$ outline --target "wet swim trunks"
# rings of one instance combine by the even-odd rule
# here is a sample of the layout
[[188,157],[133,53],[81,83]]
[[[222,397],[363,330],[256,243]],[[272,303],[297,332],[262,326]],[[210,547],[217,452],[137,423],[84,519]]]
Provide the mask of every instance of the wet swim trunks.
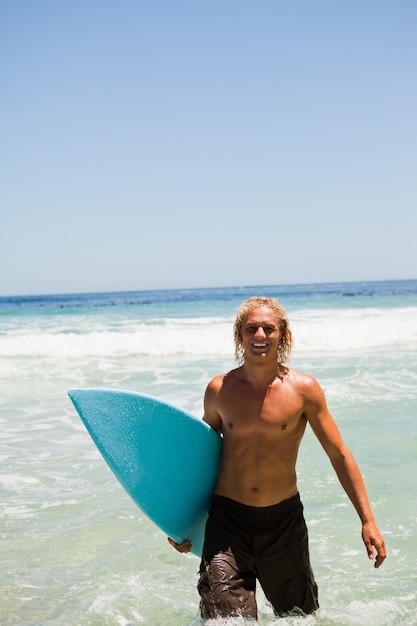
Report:
[[207,523],[198,587],[201,599],[200,606],[203,619],[233,616],[240,616],[257,619],[257,610],[255,592],[257,579],[277,615],[282,615],[294,611],[311,613],[318,609],[318,593],[309,558],[307,529],[303,514],[303,507],[298,494],[293,497],[276,505],[265,507],[251,507],[221,496],[214,495]]

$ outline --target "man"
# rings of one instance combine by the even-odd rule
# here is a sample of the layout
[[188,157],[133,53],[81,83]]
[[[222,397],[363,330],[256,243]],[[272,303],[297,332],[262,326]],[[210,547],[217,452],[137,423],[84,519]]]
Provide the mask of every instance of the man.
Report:
[[[378,568],[386,557],[384,541],[375,523],[360,471],[351,453],[346,446],[328,409],[323,391],[315,379],[284,366],[291,352],[292,337],[285,311],[275,299],[254,297],[243,303],[238,312],[234,326],[235,356],[242,364],[236,369],[214,378],[207,387],[204,404],[204,420],[223,437],[222,463],[207,524],[198,587],[201,598],[201,612],[204,619],[235,616],[257,618],[255,586],[258,579],[277,616],[293,611],[312,614],[318,607],[317,588],[310,565],[307,530],[297,487],[296,462],[299,446],[308,422],[326,452],[344,489],[355,507],[362,524],[362,537],[370,560],[376,555],[374,567]],[[189,552],[191,545],[189,541],[179,545],[169,538],[170,543],[180,552]]]

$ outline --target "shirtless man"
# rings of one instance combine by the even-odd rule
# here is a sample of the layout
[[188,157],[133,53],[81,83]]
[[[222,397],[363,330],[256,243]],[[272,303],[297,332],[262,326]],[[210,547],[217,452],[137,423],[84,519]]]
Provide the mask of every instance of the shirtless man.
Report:
[[[297,487],[296,464],[298,449],[308,422],[326,452],[341,483],[357,512],[362,524],[362,538],[370,559],[375,559],[374,567],[378,568],[386,557],[384,541],[375,523],[360,471],[351,453],[344,443],[326,404],[324,393],[315,379],[286,367],[292,345],[292,337],[285,311],[275,299],[254,297],[244,302],[238,311],[234,327],[235,355],[242,364],[236,369],[214,378],[207,387],[204,405],[204,420],[223,437],[222,463],[207,524],[198,587],[201,598],[201,612],[204,619],[235,616],[257,618],[255,586],[258,579],[277,616],[293,610],[312,614],[318,607],[317,588],[309,560],[308,537]],[[170,543],[180,552],[189,552],[191,545],[188,541],[179,545],[169,538]]]

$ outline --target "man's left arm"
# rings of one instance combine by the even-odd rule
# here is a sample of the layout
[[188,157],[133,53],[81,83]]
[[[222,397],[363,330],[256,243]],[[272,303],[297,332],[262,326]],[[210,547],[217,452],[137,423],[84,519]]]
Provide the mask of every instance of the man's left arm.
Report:
[[341,484],[356,510],[362,523],[362,537],[370,560],[375,558],[374,547],[376,551],[374,567],[378,569],[386,557],[386,550],[384,540],[376,524],[371,508],[362,476],[358,466],[352,454],[343,441],[337,426],[327,407],[325,396],[319,384],[312,378],[308,377],[305,386],[305,400],[306,404],[305,415],[317,437],[329,458]]

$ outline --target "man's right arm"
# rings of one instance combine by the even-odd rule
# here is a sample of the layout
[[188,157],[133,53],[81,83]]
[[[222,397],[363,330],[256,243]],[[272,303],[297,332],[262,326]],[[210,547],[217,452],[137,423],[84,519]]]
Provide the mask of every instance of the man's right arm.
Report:
[[[219,385],[216,378],[207,386],[204,399],[204,413],[203,420],[217,432],[220,432],[221,426],[221,419],[215,408],[217,393]],[[174,549],[181,553],[186,553],[190,552],[192,545],[191,541],[186,540],[181,544],[176,543],[172,538],[168,537],[168,541]]]
[[222,421],[217,409],[217,404],[218,394],[221,388],[223,376],[218,376],[209,383],[206,390],[204,398],[204,411],[203,420],[220,435],[221,429]]

